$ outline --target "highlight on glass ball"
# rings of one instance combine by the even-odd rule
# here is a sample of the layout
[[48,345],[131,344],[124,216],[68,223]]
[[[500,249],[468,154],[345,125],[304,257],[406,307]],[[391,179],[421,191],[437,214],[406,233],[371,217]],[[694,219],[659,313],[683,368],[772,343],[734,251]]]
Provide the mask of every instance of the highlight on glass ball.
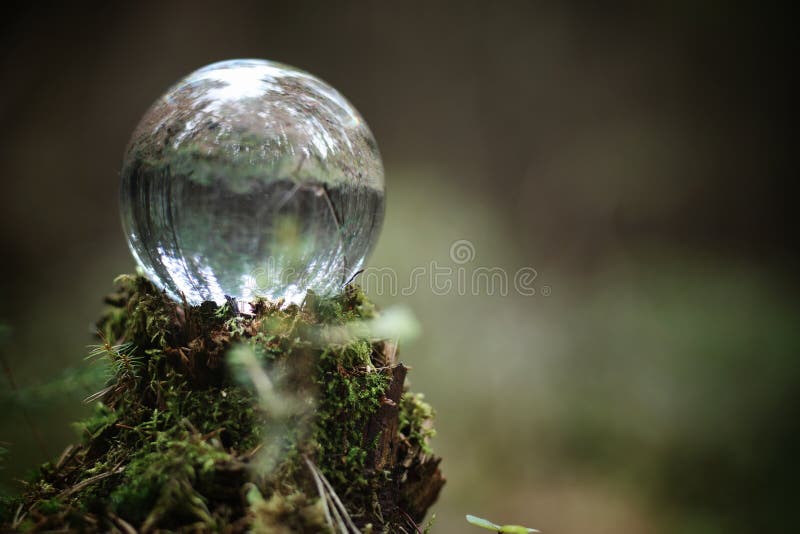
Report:
[[379,234],[384,214],[384,172],[375,139],[360,115],[339,92],[315,76],[288,66],[264,60],[230,60],[203,67],[177,83],[152,105],[135,130],[125,154],[121,176],[121,213],[131,252],[148,277],[174,299],[196,305],[208,300],[221,304],[232,298],[244,305],[258,297],[300,303],[309,289],[319,294],[334,294],[361,269]]

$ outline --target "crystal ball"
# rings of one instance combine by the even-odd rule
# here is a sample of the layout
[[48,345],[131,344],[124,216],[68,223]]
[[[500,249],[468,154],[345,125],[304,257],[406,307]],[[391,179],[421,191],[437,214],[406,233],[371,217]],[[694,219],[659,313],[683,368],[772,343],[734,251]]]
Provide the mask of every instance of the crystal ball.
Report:
[[150,107],[135,130],[125,153],[121,175],[121,217],[132,253],[144,273],[173,299],[196,305],[208,300],[221,304],[232,298],[242,304],[260,297],[299,304],[310,289],[319,294],[334,294],[361,269],[380,232],[384,211],[384,173],[376,141],[361,116],[345,98],[328,84],[305,71],[270,61],[248,59],[219,62],[197,70],[173,86]]

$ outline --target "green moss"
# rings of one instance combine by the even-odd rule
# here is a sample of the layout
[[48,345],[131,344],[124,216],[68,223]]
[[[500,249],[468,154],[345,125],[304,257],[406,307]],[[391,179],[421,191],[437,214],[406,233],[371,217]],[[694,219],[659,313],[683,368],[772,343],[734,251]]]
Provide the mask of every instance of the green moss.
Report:
[[57,498],[45,499],[38,503],[38,507],[40,511],[44,514],[53,514],[59,512],[63,507],[63,503]]
[[82,421],[72,424],[80,438],[84,438],[93,439],[97,437],[109,427],[115,424],[117,420],[117,414],[101,403],[96,403],[94,414],[90,417]]
[[286,495],[276,492],[269,499],[265,499],[256,487],[252,486],[247,495],[252,521],[252,528],[254,532],[269,532],[275,534],[290,534],[296,532],[329,532],[325,521],[324,512],[320,499],[310,499],[306,493],[295,491]]
[[161,432],[155,432],[139,451],[131,456],[118,484],[115,484],[109,496],[112,510],[132,522],[147,524],[160,524],[166,527],[199,521],[209,526],[216,524],[204,497],[214,485],[219,465],[234,462],[234,457],[222,445],[219,440],[203,439],[187,422],[184,429],[180,426]]
[[[83,441],[54,463],[43,465],[20,499],[0,501],[1,525],[8,525],[21,503],[23,522],[16,527],[36,530],[66,528],[91,531],[124,530],[127,524],[144,531],[157,529],[286,532],[320,532],[326,530],[319,495],[305,460],[311,461],[329,481],[357,522],[378,524],[391,531],[391,518],[401,514],[386,501],[387,488],[396,488],[403,473],[376,472],[366,464],[378,440],[365,432],[385,399],[392,375],[383,361],[384,344],[359,337],[339,343],[324,342],[326,329],[377,315],[359,288],[348,287],[337,298],[321,298],[311,293],[301,307],[258,301],[251,316],[237,315],[228,307],[206,303],[200,306],[175,305],[142,277],[124,276],[117,279],[117,290],[106,299],[109,307],[97,326],[101,341],[91,353],[110,367],[114,375],[95,396],[95,414],[75,426]],[[432,410],[420,397],[408,394],[401,399],[399,433],[409,449],[396,452],[399,459],[427,447]],[[252,375],[253,369],[236,365],[235,347],[246,350],[262,377]],[[269,469],[260,459],[270,452]]]
[[[368,343],[356,343],[338,350],[330,349],[323,352],[318,363],[318,384],[321,390],[319,412],[315,435],[319,456],[328,460],[320,466],[329,479],[344,486],[346,494],[363,493],[368,483],[365,477],[364,463],[367,455],[367,447],[373,444],[363,443],[363,429],[370,417],[380,407],[380,401],[390,381],[385,374],[367,370],[366,364],[370,361],[370,349]],[[353,371],[342,372],[342,365]]]
[[436,433],[432,423],[435,413],[431,405],[424,401],[424,394],[418,393],[404,392],[401,398],[399,417],[399,432],[404,435],[412,446],[420,448],[425,454],[432,454],[429,443]]

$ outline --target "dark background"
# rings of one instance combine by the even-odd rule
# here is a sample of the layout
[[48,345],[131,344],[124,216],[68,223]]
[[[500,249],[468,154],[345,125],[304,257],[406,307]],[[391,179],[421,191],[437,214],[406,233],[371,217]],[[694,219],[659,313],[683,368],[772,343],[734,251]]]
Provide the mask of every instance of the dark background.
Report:
[[[3,15],[0,152],[0,315],[3,361],[12,369],[0,378],[1,388],[36,386],[81,365],[90,326],[115,275],[135,268],[118,221],[118,172],[127,139],[146,108],[177,79],[210,62],[238,57],[270,58],[308,70],[337,87],[363,114],[379,142],[387,171],[387,225],[370,265],[392,267],[402,276],[433,260],[446,261],[452,242],[466,238],[476,247],[475,266],[537,269],[538,295],[434,295],[428,287],[407,296],[374,295],[381,305],[407,304],[419,317],[424,332],[402,352],[414,369],[411,379],[439,411],[439,436],[434,442],[449,482],[438,506],[435,532],[463,532],[465,512],[534,526],[548,532],[779,532],[794,526],[800,405],[797,255],[789,237],[793,218],[794,136],[789,120],[791,43],[787,15],[754,3],[680,2],[598,8],[530,2],[348,3],[193,2],[72,4],[59,8],[17,6]],[[15,492],[26,469],[59,452],[74,437],[68,423],[86,410],[79,402],[85,392],[67,392],[0,414],[0,445],[10,451],[0,459],[0,489]]]

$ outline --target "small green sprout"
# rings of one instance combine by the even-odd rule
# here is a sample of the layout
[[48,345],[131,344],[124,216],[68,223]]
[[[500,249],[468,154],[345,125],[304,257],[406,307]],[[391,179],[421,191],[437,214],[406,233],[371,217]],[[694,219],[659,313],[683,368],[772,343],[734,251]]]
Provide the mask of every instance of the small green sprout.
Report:
[[466,515],[467,522],[475,526],[481,527],[485,529],[494,531],[501,534],[527,534],[540,532],[538,530],[526,527],[515,525],[497,525],[485,519],[470,515]]

